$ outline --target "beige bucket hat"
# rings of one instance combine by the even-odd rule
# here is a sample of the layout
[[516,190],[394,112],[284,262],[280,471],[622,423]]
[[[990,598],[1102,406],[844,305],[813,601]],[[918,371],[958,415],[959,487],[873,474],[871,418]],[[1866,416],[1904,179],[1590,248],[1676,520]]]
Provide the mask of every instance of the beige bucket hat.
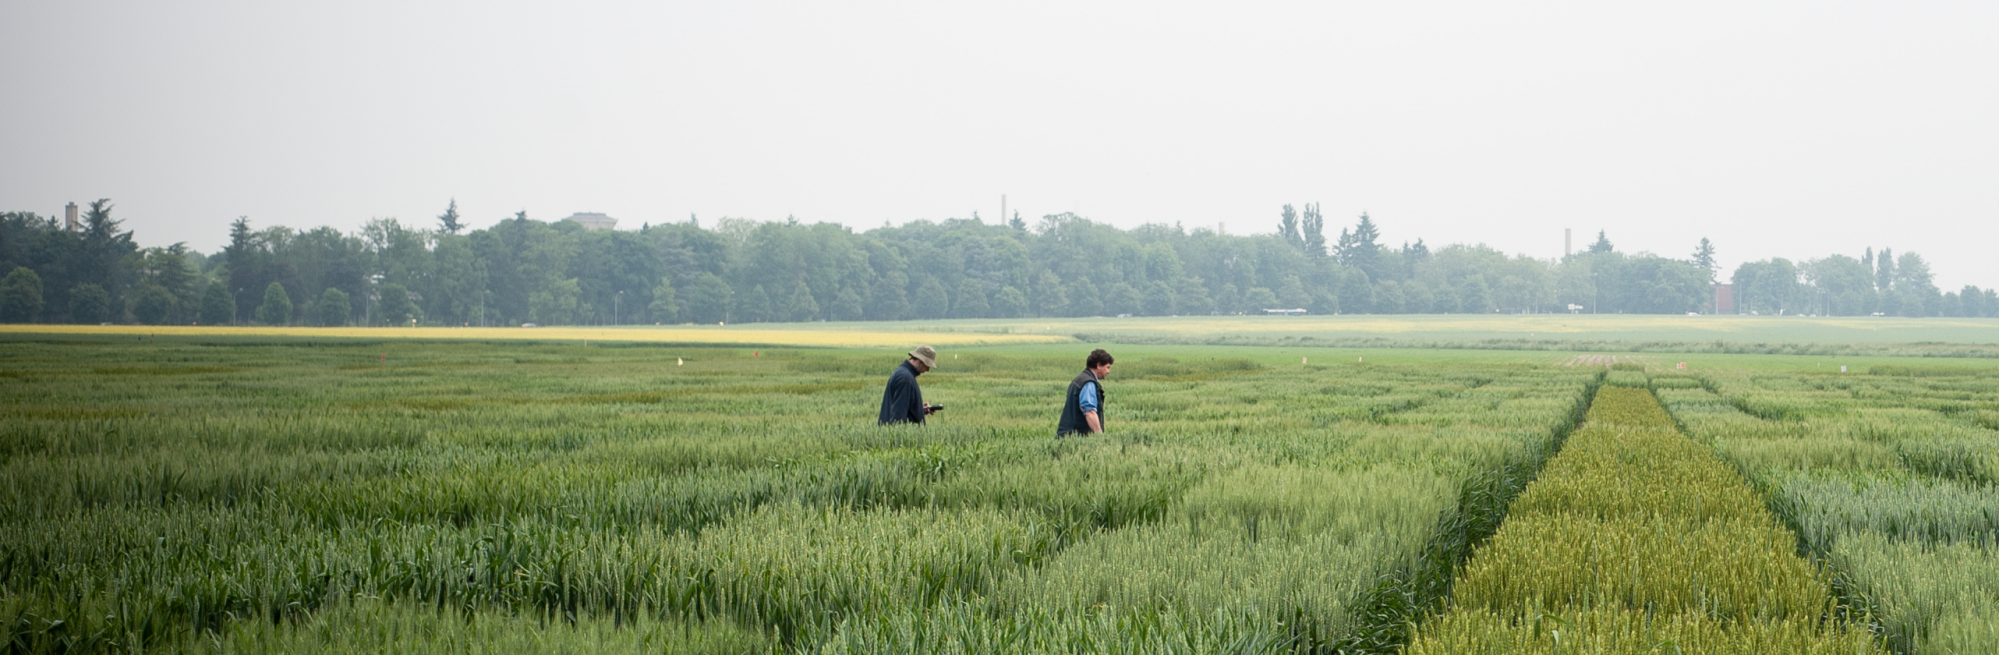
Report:
[[908,353],[910,357],[914,358],[921,362],[928,368],[936,368],[936,352],[934,348],[928,345],[920,345]]

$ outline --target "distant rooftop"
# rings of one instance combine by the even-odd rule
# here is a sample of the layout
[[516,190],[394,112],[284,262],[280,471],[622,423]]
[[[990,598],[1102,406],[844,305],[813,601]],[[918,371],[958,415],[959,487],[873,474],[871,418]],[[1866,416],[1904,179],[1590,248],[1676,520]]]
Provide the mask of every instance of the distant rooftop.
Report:
[[617,220],[603,213],[593,212],[577,212],[562,220],[573,221],[579,223],[587,229],[598,230],[614,230]]

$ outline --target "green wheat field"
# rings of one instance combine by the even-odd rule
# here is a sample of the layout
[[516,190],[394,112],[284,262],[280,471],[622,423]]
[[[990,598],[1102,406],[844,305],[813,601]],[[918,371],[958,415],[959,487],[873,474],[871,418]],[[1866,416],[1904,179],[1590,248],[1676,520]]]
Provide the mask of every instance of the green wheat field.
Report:
[[[759,326],[754,345],[674,338],[658,328],[517,339],[469,333],[42,331],[0,332],[0,648],[9,653],[1860,653],[1999,653],[1999,321],[1933,322],[1906,339],[1849,336],[1867,322],[1731,323],[1751,339],[1670,327],[1682,317],[1441,318],[1401,327],[1330,316],[1281,330],[1283,318],[1044,325],[1034,339],[977,337],[1037,333],[1028,323],[932,322],[842,338],[851,325]],[[926,428],[874,426],[882,385],[908,343],[943,342],[938,369],[920,378],[926,399],[948,405]],[[1055,439],[1062,389],[1095,346],[1115,353],[1103,435]],[[1544,341],[1565,318],[1584,325]]]

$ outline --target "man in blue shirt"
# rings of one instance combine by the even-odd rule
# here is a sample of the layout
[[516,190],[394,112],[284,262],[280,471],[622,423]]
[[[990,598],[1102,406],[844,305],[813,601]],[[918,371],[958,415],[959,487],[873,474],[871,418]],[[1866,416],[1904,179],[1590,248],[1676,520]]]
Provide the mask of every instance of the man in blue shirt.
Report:
[[925,419],[933,410],[929,404],[923,401],[921,391],[916,381],[916,377],[934,368],[936,355],[934,348],[927,345],[921,345],[909,352],[909,358],[892,373],[885,388],[878,420],[879,425],[888,425],[902,423],[924,424]]
[[1104,349],[1097,349],[1092,351],[1086,359],[1086,369],[1071,381],[1066,393],[1065,404],[1058,425],[1058,438],[1077,433],[1090,434],[1103,432],[1105,419],[1105,395],[1101,382],[1109,375],[1114,358]]

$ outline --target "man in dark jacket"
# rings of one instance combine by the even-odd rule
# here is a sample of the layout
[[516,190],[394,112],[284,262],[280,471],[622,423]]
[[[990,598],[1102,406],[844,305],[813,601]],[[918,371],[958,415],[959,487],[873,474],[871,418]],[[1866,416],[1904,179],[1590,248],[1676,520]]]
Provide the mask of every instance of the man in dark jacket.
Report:
[[909,352],[909,358],[892,373],[885,388],[878,420],[881,426],[907,422],[922,426],[927,415],[933,411],[930,405],[924,401],[915,377],[935,367],[936,351],[929,345],[921,345]]
[[1095,349],[1086,358],[1086,369],[1071,381],[1066,392],[1066,398],[1058,426],[1058,438],[1077,433],[1089,434],[1104,432],[1104,408],[1105,396],[1101,381],[1109,376],[1114,359],[1108,352],[1102,349]]

